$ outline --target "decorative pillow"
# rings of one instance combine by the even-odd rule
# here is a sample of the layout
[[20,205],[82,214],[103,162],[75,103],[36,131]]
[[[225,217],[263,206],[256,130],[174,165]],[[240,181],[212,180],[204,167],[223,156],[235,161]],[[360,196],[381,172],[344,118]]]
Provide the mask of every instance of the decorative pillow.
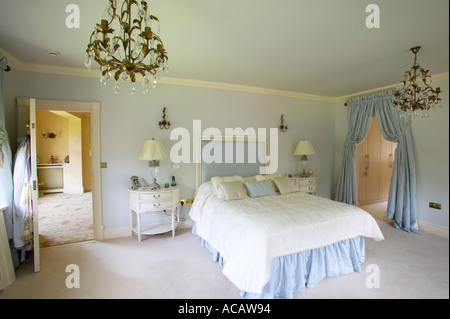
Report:
[[282,194],[286,194],[291,193],[299,191],[298,190],[295,184],[291,181],[289,177],[285,176],[280,176],[282,177],[277,177],[273,178],[273,181],[277,187],[281,195]]
[[218,198],[223,200],[225,197],[225,196],[222,190],[219,186],[219,183],[231,182],[234,181],[241,181],[243,184],[243,178],[240,176],[230,176],[220,177],[219,176],[211,178],[211,183],[212,181],[214,191]]
[[241,199],[248,198],[248,197],[246,189],[241,181],[232,181],[234,182],[229,182],[219,183],[219,189],[220,187],[224,194],[224,199],[225,201],[232,200],[237,200]]
[[[271,180],[272,182],[273,178],[284,176],[278,173],[274,173],[276,174],[272,174],[256,175],[255,177],[257,181],[262,181]],[[275,183],[273,183],[273,187],[275,191],[275,192],[279,192],[279,191]]]
[[248,195],[251,197],[258,197],[270,195],[277,195],[270,180],[265,181],[249,182],[244,182],[247,189]]

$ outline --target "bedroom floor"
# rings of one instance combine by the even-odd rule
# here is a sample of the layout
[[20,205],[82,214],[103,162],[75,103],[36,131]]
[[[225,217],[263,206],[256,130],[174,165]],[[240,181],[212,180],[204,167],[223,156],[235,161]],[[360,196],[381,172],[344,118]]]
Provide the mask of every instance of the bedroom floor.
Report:
[[[17,298],[153,298],[167,299],[171,298],[192,299],[235,299],[240,298],[239,291],[222,273],[222,266],[213,262],[210,252],[200,245],[198,238],[191,234],[190,229],[181,229],[173,239],[169,233],[148,237],[139,244],[135,236],[99,242],[94,241],[60,246],[41,248],[41,270],[38,274],[32,272],[32,259],[22,264],[16,272],[17,279],[13,284],[0,294],[0,299]],[[386,239],[380,243],[366,238],[366,261],[362,266],[362,272],[337,277],[324,279],[316,286],[293,296],[298,299],[341,299],[352,298],[361,299],[384,298],[449,298],[449,240],[431,233],[423,232],[419,235],[405,232],[394,228],[390,222],[384,220],[381,205],[371,205],[364,208],[373,213]],[[80,288],[68,289],[65,284],[68,274],[65,267],[70,264],[77,264],[80,270]],[[366,281],[371,274],[369,265],[377,265],[380,271],[380,288],[366,288]]]

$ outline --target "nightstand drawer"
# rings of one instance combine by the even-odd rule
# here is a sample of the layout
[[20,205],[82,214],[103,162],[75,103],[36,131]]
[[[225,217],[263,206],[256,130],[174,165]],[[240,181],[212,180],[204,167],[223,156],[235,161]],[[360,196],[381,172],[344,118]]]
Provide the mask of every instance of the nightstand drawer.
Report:
[[174,205],[173,204],[171,199],[166,199],[168,200],[152,201],[143,201],[139,203],[140,205],[140,210],[144,211],[145,210],[158,210],[170,208]]
[[316,192],[317,190],[317,189],[316,185],[306,186],[308,185],[301,185],[299,188],[300,191],[303,192],[309,193],[310,192]]
[[301,178],[297,179],[298,183],[299,186],[301,187],[305,185],[312,185],[317,183],[317,178],[313,177],[311,178]]
[[140,193],[139,196],[139,200],[142,201],[148,201],[157,202],[172,198],[173,194],[170,190],[169,192],[153,193]]

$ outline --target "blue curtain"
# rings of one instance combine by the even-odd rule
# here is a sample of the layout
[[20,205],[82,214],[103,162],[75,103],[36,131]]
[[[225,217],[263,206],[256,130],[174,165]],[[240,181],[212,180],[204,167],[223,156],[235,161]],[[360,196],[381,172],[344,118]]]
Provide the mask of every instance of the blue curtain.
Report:
[[4,73],[7,67],[7,58],[0,54],[0,204],[9,206],[4,213],[4,218],[9,240],[13,238],[13,188],[12,165],[12,157],[10,145],[5,123],[5,84]]
[[388,204],[388,218],[393,219],[395,227],[410,232],[419,233],[417,218],[416,195],[416,179],[414,154],[411,131],[411,118],[400,117],[399,112],[393,109],[392,104],[386,101],[375,106],[375,116],[377,120],[384,138],[387,140],[398,143],[395,153],[395,158],[391,180]]
[[368,132],[372,116],[376,117],[381,131],[385,139],[398,143],[395,153],[395,158],[389,193],[388,208],[388,218],[393,219],[395,227],[410,232],[419,233],[417,222],[416,193],[416,183],[414,154],[410,126],[410,120],[401,117],[398,111],[393,109],[393,91],[386,91],[367,96],[355,98],[347,101],[349,132],[345,144],[343,163],[338,179],[335,200],[353,205],[357,205],[357,190],[354,160],[354,147],[362,141]]
[[347,117],[348,115],[349,132],[345,141],[344,156],[342,165],[338,180],[335,199],[338,201],[353,205],[357,205],[357,189],[354,159],[354,151],[355,145],[361,143],[364,139],[368,132],[373,114],[374,105],[378,100],[378,98],[358,97],[347,102],[348,110]]

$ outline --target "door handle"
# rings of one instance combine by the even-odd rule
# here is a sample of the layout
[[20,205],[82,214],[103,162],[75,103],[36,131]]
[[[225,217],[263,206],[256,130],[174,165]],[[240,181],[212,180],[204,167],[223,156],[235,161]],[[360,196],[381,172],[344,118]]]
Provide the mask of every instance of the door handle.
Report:
[[369,154],[366,154],[365,156],[366,164],[365,168],[367,171],[370,167],[370,159]]
[[393,154],[389,154],[389,159],[388,164],[389,168],[392,168],[393,166],[394,159]]

